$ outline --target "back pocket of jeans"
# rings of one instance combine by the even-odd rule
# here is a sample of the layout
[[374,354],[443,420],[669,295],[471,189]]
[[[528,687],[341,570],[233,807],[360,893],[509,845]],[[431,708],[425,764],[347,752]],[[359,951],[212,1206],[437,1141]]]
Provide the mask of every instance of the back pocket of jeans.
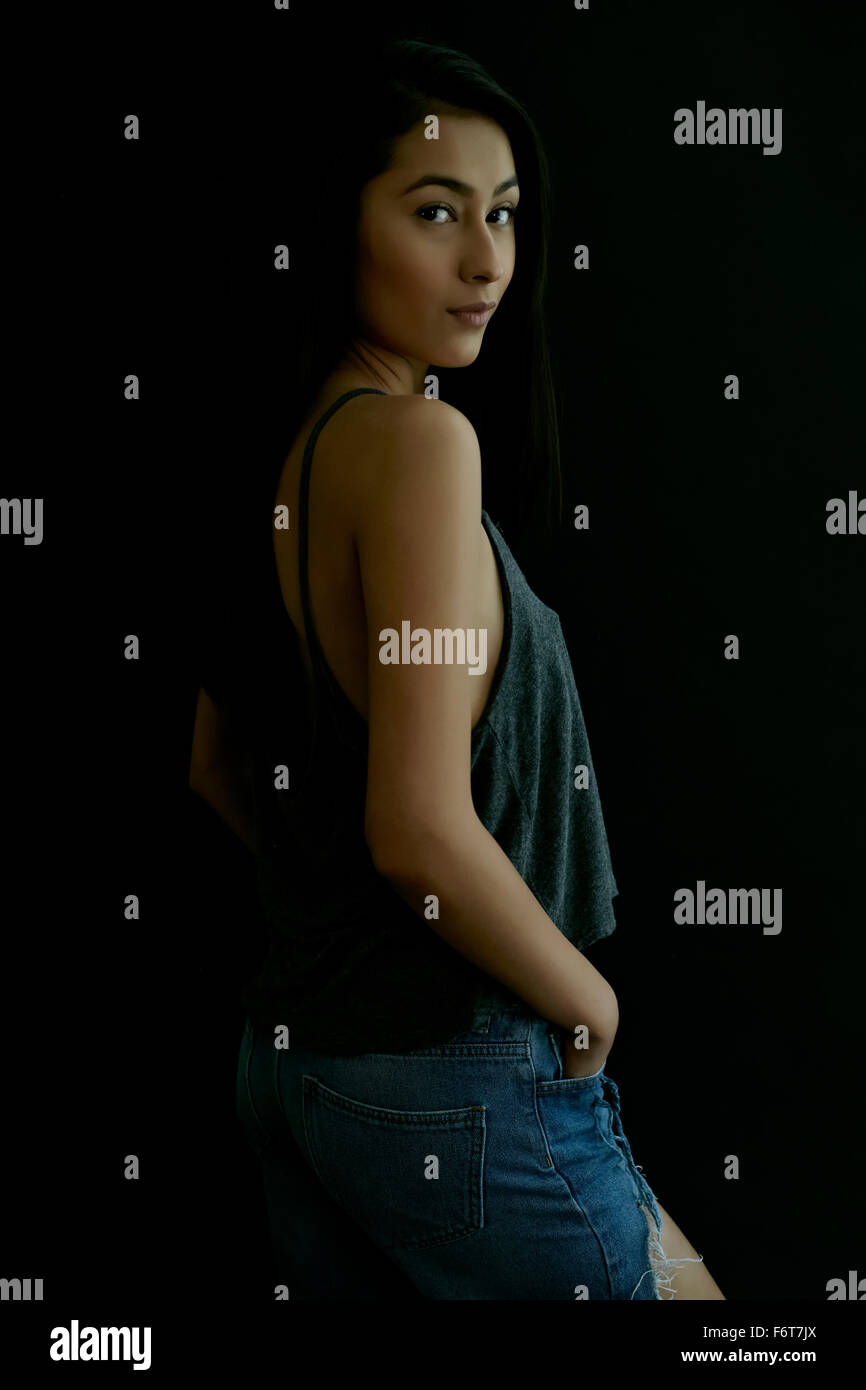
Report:
[[481,1105],[437,1111],[397,1110],[367,1105],[331,1089],[310,1075],[302,1076],[304,1133],[310,1157],[324,1187],[351,1215],[384,1250],[417,1250],[458,1241],[482,1228],[486,1109]]

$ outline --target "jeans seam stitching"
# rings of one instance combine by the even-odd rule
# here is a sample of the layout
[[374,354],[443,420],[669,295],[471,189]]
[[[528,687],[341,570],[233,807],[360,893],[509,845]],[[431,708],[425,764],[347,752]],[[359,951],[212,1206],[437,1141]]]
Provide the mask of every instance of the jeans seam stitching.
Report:
[[250,1034],[250,1044],[248,1048],[244,1070],[245,1087],[248,1103],[261,1137],[265,1142],[265,1147],[272,1142],[272,1136],[265,1126],[254,1102],[250,1077],[250,1069],[256,1041],[255,1032]]

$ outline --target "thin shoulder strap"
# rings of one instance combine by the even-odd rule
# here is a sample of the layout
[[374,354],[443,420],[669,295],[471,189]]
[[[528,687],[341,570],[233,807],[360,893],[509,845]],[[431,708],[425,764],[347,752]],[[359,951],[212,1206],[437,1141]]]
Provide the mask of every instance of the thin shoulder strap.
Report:
[[344,703],[350,704],[330,671],[316,633],[311,609],[308,567],[308,527],[310,475],[314,449],[321,430],[334,413],[349,400],[361,394],[388,394],[374,388],[355,388],[338,397],[317,421],[311,432],[305,447],[300,483],[299,514],[299,570],[301,602],[307,641],[314,673]]

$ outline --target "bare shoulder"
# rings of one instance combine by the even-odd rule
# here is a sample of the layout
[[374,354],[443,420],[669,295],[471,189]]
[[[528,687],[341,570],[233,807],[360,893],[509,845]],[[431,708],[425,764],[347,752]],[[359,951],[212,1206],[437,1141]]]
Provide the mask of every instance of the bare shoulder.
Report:
[[383,408],[383,417],[392,422],[390,428],[397,430],[447,430],[462,431],[475,438],[475,431],[467,417],[458,409],[446,401],[418,394],[409,394],[379,398],[379,402]]
[[437,437],[453,442],[464,440],[467,447],[478,447],[477,435],[469,419],[459,410],[447,402],[417,394],[395,395],[371,395],[365,398],[362,407],[354,411],[351,417],[344,416],[344,422],[357,438],[359,445],[372,459],[383,453],[383,443],[395,444],[424,440],[433,441]]
[[381,515],[384,499],[409,507],[425,505],[433,492],[449,494],[457,507],[480,513],[481,485],[481,459],[479,442],[474,427],[463,413],[447,402],[418,395],[369,398],[374,407],[358,417],[356,439],[363,483],[356,501],[359,508],[369,514],[371,508]]

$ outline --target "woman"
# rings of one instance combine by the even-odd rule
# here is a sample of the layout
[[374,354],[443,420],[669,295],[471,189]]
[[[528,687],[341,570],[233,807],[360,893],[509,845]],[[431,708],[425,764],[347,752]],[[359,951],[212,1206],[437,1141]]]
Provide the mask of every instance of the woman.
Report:
[[[253,847],[270,934],[269,955],[242,995],[248,1018],[237,1071],[238,1112],[247,1139],[261,1159],[277,1278],[294,1298],[722,1299],[700,1257],[656,1201],[623,1134],[617,1087],[604,1070],[619,1022],[615,993],[582,952],[616,927],[610,900],[617,894],[583,717],[558,616],[534,595],[481,500],[481,447],[496,452],[497,407],[522,470],[510,483],[527,502],[543,457],[550,496],[558,482],[557,420],[542,323],[549,193],[543,153],[525,111],[467,56],[421,43],[397,43],[363,62],[352,127],[335,122],[330,136],[351,173],[333,178],[350,246],[323,252],[312,288],[310,326],[292,436],[268,515],[272,596],[297,667],[283,685],[297,700],[291,712],[277,679],[249,675],[224,711],[246,753],[254,790]],[[200,745],[219,713],[203,690],[196,733]],[[320,227],[327,235],[331,205],[325,193]]]

